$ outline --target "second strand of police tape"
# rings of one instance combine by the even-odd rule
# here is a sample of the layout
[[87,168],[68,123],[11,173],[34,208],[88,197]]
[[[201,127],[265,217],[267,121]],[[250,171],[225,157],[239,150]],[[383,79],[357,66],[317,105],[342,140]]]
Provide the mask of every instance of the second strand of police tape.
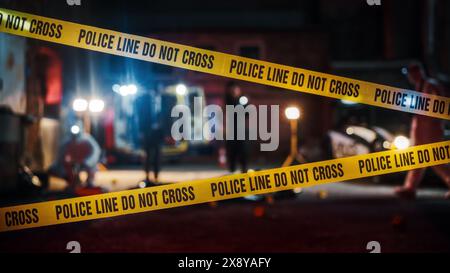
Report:
[[15,11],[0,8],[0,31],[7,33],[100,52],[202,72],[225,77],[263,84],[316,95],[347,100],[379,107],[444,119],[450,120],[450,98],[358,80],[253,59],[183,45],[94,27]]
[[0,208],[0,231],[7,231],[104,218],[196,204],[235,198],[258,194],[266,194],[284,190],[314,186],[334,182],[344,181],[450,163],[450,141],[417,146],[402,150],[393,150],[332,160],[310,163],[289,167],[250,172],[246,173],[167,185],[150,188],[124,191],[67,199]]

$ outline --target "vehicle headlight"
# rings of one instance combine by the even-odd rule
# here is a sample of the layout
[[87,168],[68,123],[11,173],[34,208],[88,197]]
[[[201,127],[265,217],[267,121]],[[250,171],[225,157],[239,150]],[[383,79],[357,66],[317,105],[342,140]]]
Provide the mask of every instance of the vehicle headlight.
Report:
[[399,150],[405,149],[410,147],[410,141],[407,137],[403,136],[399,136],[395,137],[393,144],[394,147],[392,148],[401,149]]

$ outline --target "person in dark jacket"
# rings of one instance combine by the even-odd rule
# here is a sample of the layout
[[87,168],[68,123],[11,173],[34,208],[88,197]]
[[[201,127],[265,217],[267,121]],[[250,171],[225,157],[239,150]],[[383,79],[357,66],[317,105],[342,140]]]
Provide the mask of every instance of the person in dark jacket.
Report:
[[[233,140],[226,140],[226,151],[228,166],[230,172],[235,172],[237,163],[239,162],[241,166],[241,170],[243,173],[247,172],[248,164],[248,157],[249,149],[248,144],[246,139],[242,140],[237,139],[238,131],[237,133],[238,124],[243,122],[244,128],[247,128],[246,124],[246,120],[237,120],[237,116],[235,113],[234,118],[234,136]],[[242,92],[240,87],[234,82],[229,82],[226,87],[225,102],[226,105],[231,105],[235,106],[240,104],[240,99],[242,96]],[[228,123],[226,129],[229,130]],[[247,139],[247,131],[245,137]]]
[[[155,184],[158,180],[160,169],[161,148],[163,140],[163,135],[160,115],[161,111],[160,98],[155,89],[145,90],[141,96],[137,98],[137,108],[139,128],[139,135],[142,147],[145,153],[144,164],[145,178],[145,182],[149,185]],[[154,181],[151,180],[149,174],[152,168],[154,176]]]

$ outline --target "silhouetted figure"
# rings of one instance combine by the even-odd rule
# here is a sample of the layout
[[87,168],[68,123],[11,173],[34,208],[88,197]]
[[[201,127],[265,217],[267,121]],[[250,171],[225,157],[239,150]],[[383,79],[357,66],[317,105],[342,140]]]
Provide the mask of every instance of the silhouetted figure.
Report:
[[[246,139],[247,137],[247,132],[244,140],[237,140],[238,131],[237,131],[239,123],[244,123],[244,128],[248,129],[247,128],[245,119],[237,120],[237,116],[235,113],[234,120],[234,140],[226,140],[226,152],[229,170],[231,172],[235,172],[237,163],[238,161],[241,165],[241,170],[243,173],[247,172],[249,147]],[[226,87],[226,94],[225,101],[226,105],[233,105],[235,106],[240,104],[240,99],[242,95],[241,88],[237,84],[233,82],[229,82]],[[227,123],[227,130],[231,129]]]
[[[413,115],[410,133],[411,142],[415,145],[420,145],[435,142],[443,141],[443,123],[440,119],[419,115]],[[408,67],[407,76],[410,83],[416,91],[424,93],[443,96],[445,92],[445,88],[435,80],[428,78],[427,77],[423,68],[420,63],[411,63]],[[414,199],[416,196],[416,190],[423,178],[426,168],[410,170],[406,177],[404,185],[395,189],[395,192],[398,196],[409,199]],[[448,186],[450,189],[450,169],[448,165],[441,165],[431,167],[435,172]],[[450,191],[448,191],[445,196],[448,200],[450,197]]]
[[[140,136],[142,147],[145,153],[144,165],[145,177],[145,182],[149,185],[153,184],[158,181],[160,169],[161,146],[163,141],[163,134],[160,115],[161,110],[160,107],[160,98],[155,90],[147,90],[137,100],[137,108]],[[149,174],[152,168],[155,181],[151,182]]]

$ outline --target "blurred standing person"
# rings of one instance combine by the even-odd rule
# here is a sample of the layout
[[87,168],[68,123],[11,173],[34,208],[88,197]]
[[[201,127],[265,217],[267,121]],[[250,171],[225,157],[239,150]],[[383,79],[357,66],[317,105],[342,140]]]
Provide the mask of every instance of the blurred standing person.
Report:
[[[241,168],[242,173],[247,172],[248,164],[248,157],[249,149],[247,141],[247,131],[246,120],[247,118],[239,120],[237,119],[237,115],[235,112],[233,119],[234,119],[233,128],[229,128],[230,124],[226,123],[226,130],[233,130],[234,134],[233,136],[233,140],[226,139],[226,154],[228,163],[229,171],[231,172],[235,172],[237,163],[239,161]],[[226,105],[231,105],[235,106],[240,105],[246,106],[247,102],[244,103],[240,100],[242,96],[242,92],[240,86],[233,82],[229,82],[226,87],[225,102]],[[238,140],[237,138],[238,134],[237,129],[239,128],[238,123],[244,126],[241,128],[246,128],[245,136],[245,140]]]
[[[151,89],[149,90],[145,90],[143,94],[137,99],[137,109],[139,129],[139,135],[142,147],[145,153],[144,163],[145,179],[145,183],[149,186],[155,185],[157,183],[160,170],[161,147],[163,139],[163,135],[160,115],[161,109],[160,97],[155,89]],[[154,181],[151,180],[149,174],[152,168],[154,176]]]
[[[413,145],[419,145],[442,141],[444,133],[443,128],[443,122],[441,119],[429,117],[421,115],[414,115],[411,122],[410,137]],[[407,71],[408,80],[415,90],[423,93],[444,96],[445,91],[445,87],[434,79],[428,78],[421,64],[416,62],[409,64]],[[416,196],[416,190],[423,178],[426,168],[410,170],[407,175],[403,186],[395,188],[395,193],[400,197],[408,199],[414,199]],[[434,171],[447,185],[450,188],[450,169],[448,165],[441,165],[431,167]],[[450,189],[445,195],[445,199],[450,199]]]

